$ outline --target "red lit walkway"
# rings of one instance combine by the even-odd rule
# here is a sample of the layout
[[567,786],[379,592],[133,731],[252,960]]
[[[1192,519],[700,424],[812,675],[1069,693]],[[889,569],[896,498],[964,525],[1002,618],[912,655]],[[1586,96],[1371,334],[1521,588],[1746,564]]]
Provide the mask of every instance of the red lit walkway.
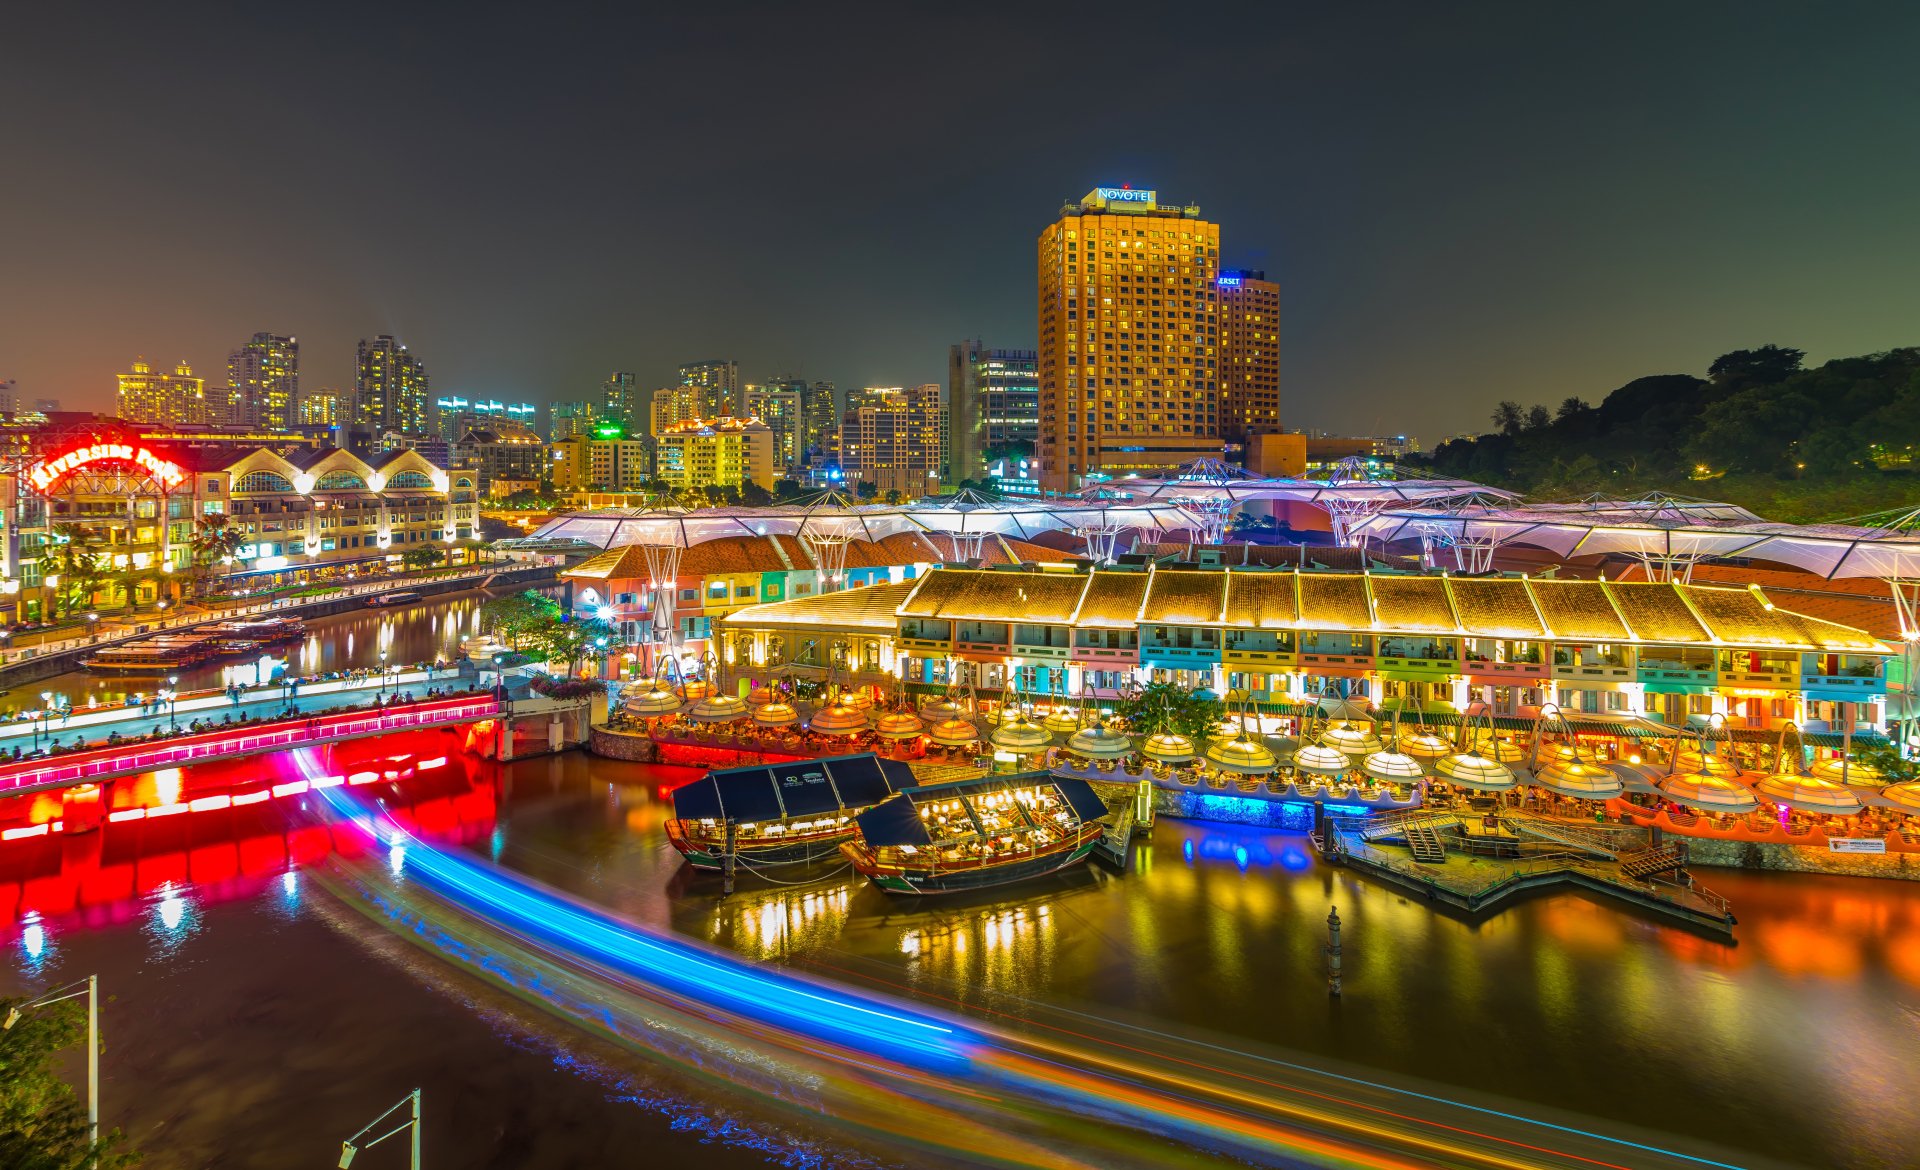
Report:
[[418,702],[381,711],[344,712],[214,731],[165,740],[100,748],[42,759],[11,761],[0,765],[0,797],[71,786],[126,775],[388,733],[399,730],[470,723],[492,718],[502,713],[499,702],[490,695]]

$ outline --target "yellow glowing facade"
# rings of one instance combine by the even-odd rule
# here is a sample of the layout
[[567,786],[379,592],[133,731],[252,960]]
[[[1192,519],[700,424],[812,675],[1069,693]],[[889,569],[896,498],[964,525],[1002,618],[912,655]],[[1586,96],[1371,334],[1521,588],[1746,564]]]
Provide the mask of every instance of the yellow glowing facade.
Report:
[[657,437],[658,477],[676,489],[699,488],[708,486],[739,487],[751,482],[771,491],[776,476],[775,435],[767,425],[756,419],[724,419],[686,422],[668,429]]
[[1102,187],[1068,208],[1041,232],[1038,243],[1040,456],[1043,488],[1070,491],[1092,478],[1156,471],[1220,453],[1220,306],[1216,287],[1220,247],[1219,226],[1201,219],[1197,206],[1160,206],[1154,192]]
[[182,360],[171,373],[158,372],[142,358],[133,363],[130,372],[117,375],[118,387],[118,415],[128,421],[176,426],[202,426],[209,422],[205,392],[205,379],[195,376],[190,366]]
[[1221,436],[1230,443],[1245,443],[1250,436],[1276,434],[1281,432],[1279,366],[1279,285],[1266,279],[1264,272],[1237,271],[1221,273],[1216,281],[1220,299],[1221,355]]

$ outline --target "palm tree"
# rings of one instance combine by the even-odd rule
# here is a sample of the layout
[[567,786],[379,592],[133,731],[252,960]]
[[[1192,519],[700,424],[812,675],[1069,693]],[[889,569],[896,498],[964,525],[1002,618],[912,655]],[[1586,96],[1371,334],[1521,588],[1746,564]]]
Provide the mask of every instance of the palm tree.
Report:
[[153,570],[145,568],[137,568],[130,564],[114,568],[111,579],[117,589],[123,595],[129,614],[137,610],[137,594],[142,585],[157,582],[157,577]]
[[216,512],[204,515],[197,520],[195,530],[189,540],[190,555],[202,592],[214,565],[233,556],[247,542],[245,536],[232,525],[231,518],[224,513]]
[[80,603],[91,597],[102,576],[101,558],[98,533],[79,524],[61,523],[53,527],[53,539],[44,555],[53,572],[61,579],[54,597],[56,612],[63,610],[69,613]]

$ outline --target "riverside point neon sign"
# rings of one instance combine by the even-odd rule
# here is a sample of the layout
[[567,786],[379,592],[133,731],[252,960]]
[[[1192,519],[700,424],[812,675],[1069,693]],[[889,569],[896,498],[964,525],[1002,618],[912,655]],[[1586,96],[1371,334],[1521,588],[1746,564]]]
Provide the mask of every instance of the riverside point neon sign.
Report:
[[28,481],[35,490],[44,494],[50,492],[65,480],[86,466],[102,463],[132,464],[143,470],[165,489],[176,488],[185,481],[185,474],[178,465],[157,455],[146,447],[120,443],[94,443],[76,447],[32,467],[28,472]]

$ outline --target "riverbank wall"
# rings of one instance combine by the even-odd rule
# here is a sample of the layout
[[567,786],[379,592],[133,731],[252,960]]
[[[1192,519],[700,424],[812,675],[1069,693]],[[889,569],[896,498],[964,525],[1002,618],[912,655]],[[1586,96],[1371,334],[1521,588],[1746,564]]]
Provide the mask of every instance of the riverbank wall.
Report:
[[1874,877],[1920,881],[1920,855],[1895,853],[1887,854],[1833,853],[1802,846],[1773,843],[1687,838],[1669,835],[1668,841],[1685,844],[1690,867],[1712,867],[1856,877]]

